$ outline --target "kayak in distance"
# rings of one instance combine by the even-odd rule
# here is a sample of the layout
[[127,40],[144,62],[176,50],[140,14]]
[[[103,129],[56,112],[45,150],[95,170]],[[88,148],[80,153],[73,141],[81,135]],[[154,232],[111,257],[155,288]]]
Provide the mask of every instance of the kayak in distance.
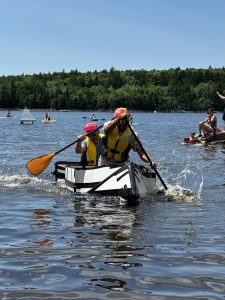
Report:
[[6,116],[0,116],[0,119],[14,119],[16,117],[12,116],[8,117]]
[[51,119],[49,120],[42,120],[41,122],[45,124],[55,123],[57,121],[55,119]]
[[9,111],[8,111],[6,115],[7,116],[0,116],[0,119],[13,119],[17,117],[14,117],[12,113]]

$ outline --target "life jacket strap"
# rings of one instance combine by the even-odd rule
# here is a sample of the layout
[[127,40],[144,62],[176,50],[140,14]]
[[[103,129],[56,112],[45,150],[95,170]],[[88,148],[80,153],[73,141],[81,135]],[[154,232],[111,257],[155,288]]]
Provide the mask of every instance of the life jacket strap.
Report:
[[120,152],[115,149],[110,148],[110,149],[108,150],[114,154],[119,154]]

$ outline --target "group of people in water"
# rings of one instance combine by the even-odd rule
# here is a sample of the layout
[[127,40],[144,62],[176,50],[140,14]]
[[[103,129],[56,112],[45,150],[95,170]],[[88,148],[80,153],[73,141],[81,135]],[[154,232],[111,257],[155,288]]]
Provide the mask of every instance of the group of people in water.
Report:
[[[203,121],[199,122],[199,133],[197,136],[194,131],[190,132],[190,136],[189,137],[184,139],[184,143],[191,144],[201,143],[208,144],[206,143],[214,140],[222,134],[225,139],[225,109],[224,107],[223,115],[224,127],[223,129],[218,127],[217,126],[217,118],[212,109],[213,108],[209,108],[207,111],[207,116]],[[225,100],[225,96],[221,95],[218,91],[216,92],[220,99]]]
[[156,168],[156,163],[152,161],[150,162],[144,153],[130,129],[130,123],[132,119],[129,113],[127,108],[121,107],[115,110],[113,119],[104,123],[103,127],[104,131],[104,135],[100,133],[97,124],[93,122],[86,124],[84,128],[85,135],[79,135],[75,148],[76,153],[81,154],[81,164],[88,165],[101,165],[103,166],[116,164],[126,162],[129,158],[129,153],[131,149],[136,152],[137,152],[139,156],[144,162],[149,163],[151,167]]

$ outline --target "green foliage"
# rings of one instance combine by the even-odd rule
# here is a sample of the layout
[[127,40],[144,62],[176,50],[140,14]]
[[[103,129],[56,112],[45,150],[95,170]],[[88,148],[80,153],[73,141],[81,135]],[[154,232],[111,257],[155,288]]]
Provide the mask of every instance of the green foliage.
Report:
[[147,70],[133,70],[119,71],[114,68],[107,70],[82,73],[77,70],[72,70],[67,73],[64,71],[45,74],[41,74],[13,76],[4,76],[0,77],[0,108],[10,109],[23,108],[26,106],[31,109],[81,110],[112,110],[123,105],[131,110],[154,111],[205,111],[210,106],[215,110],[221,111],[223,108],[223,102],[215,95],[218,89],[221,93],[225,93],[225,68],[215,69],[209,68],[207,69],[191,69],[181,70],[180,68],[158,71],[160,70],[145,71]]

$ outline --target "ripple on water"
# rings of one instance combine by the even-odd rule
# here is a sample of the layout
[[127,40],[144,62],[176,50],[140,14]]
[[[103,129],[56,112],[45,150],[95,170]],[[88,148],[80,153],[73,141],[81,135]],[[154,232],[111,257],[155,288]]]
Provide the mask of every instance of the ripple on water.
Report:
[[[53,126],[46,128],[41,124],[28,127],[2,124],[3,142],[0,151],[0,188],[1,192],[0,231],[0,291],[2,299],[135,299],[224,299],[225,291],[224,279],[225,269],[224,249],[225,245],[224,210],[224,147],[219,145],[206,147],[188,147],[181,145],[179,140],[204,116],[200,114],[167,114],[133,113],[136,120],[141,120],[146,126],[139,126],[138,130],[146,150],[158,164],[159,172],[169,188],[166,192],[157,178],[158,193],[140,200],[136,206],[128,207],[121,198],[75,195],[65,190],[61,182],[55,183],[51,172],[54,167],[54,162],[38,177],[31,176],[25,168],[25,163],[32,158],[52,151],[53,153],[71,142],[69,137],[83,130],[83,112],[55,112],[57,121]],[[57,156],[59,160],[80,159],[74,152],[74,146]],[[130,155],[134,161],[139,160],[135,152]],[[158,129],[162,123],[167,124],[163,131]],[[35,112],[41,121],[43,112]],[[112,113],[104,113],[107,118],[111,118]]]

